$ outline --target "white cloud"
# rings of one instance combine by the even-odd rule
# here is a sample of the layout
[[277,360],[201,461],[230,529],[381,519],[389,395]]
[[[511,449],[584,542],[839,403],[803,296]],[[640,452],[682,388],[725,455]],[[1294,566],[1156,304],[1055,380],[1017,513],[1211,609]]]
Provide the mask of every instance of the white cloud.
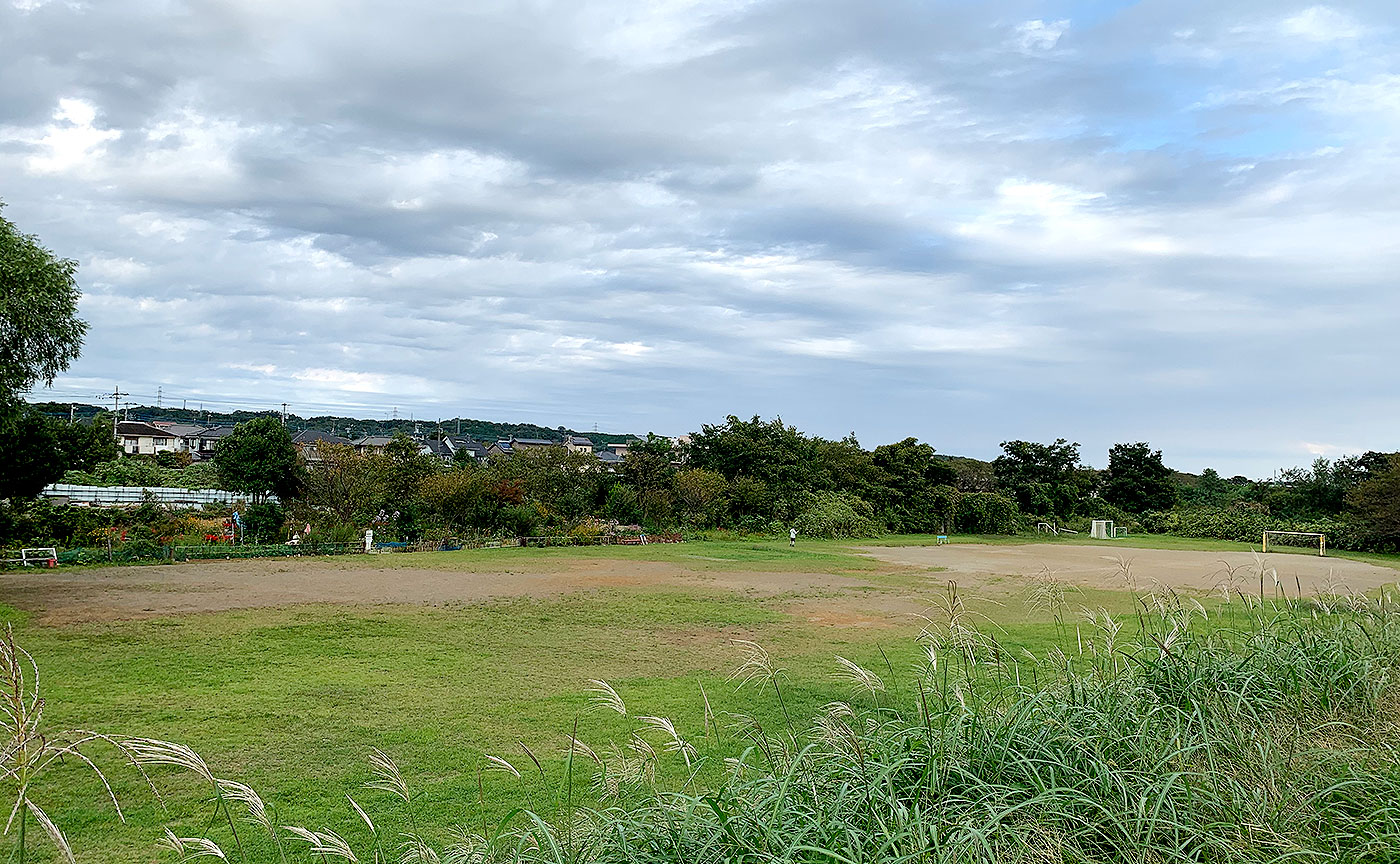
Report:
[[1048,22],[1040,19],[1026,21],[1016,26],[1014,33],[1014,44],[1020,51],[1030,54],[1047,52],[1055,48],[1064,34],[1070,28],[1070,22],[1067,18]]
[[98,113],[96,106],[84,99],[65,97],[59,99],[53,117],[54,122],[43,129],[42,137],[26,136],[22,133],[15,136],[23,140],[27,137],[39,152],[29,157],[26,163],[29,170],[41,174],[56,174],[78,169],[80,174],[104,154],[106,143],[122,137],[121,130],[95,128]]
[[1331,42],[1353,40],[1364,34],[1365,30],[1353,17],[1332,7],[1319,5],[1306,8],[1296,14],[1285,17],[1279,24],[1279,31],[1286,37],[1300,38],[1320,42]]

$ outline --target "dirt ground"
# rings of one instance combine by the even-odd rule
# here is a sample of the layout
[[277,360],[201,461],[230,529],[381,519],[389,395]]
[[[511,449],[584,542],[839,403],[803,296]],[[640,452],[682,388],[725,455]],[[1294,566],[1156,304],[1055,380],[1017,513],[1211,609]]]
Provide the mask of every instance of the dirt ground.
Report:
[[[920,598],[951,580],[964,589],[1001,595],[1022,590],[1031,576],[1048,571],[1066,583],[1101,589],[1148,589],[1157,584],[1211,592],[1226,582],[1251,595],[1259,591],[1260,567],[1252,554],[1044,544],[1009,546],[958,544],[939,547],[867,547],[858,551],[888,565],[885,573],[901,577],[896,588],[856,573],[695,570],[676,563],[640,560],[560,558],[557,564],[518,566],[504,549],[499,571],[381,566],[363,559],[275,559],[190,562],[185,564],[73,570],[27,570],[0,575],[0,601],[34,614],[40,623],[61,624],[315,603],[366,605],[393,603],[441,605],[519,596],[548,597],[607,588],[703,588],[763,597],[790,595],[789,611],[811,622],[840,626],[881,626],[927,606]],[[1349,560],[1286,554],[1264,558],[1266,590],[1274,592],[1274,572],[1289,596],[1340,589],[1364,591],[1400,580],[1397,570]]]
[[557,567],[510,567],[509,550],[503,550],[502,569],[492,572],[366,566],[360,557],[341,562],[322,559],[255,559],[76,570],[23,570],[0,575],[0,601],[34,614],[41,623],[60,624],[315,603],[362,605],[393,603],[440,605],[518,596],[551,597],[581,591],[611,588],[708,588],[762,596],[784,593],[850,587],[851,579],[834,574],[779,572],[703,572],[664,562],[646,561],[561,559]]
[[1277,575],[1278,585],[1290,596],[1345,590],[1363,592],[1400,581],[1400,571],[1354,560],[1288,553],[1264,555],[1257,559],[1251,552],[1196,551],[1046,544],[1007,546],[952,544],[939,547],[884,547],[863,549],[866,554],[885,562],[910,566],[944,568],[944,577],[965,586],[1016,588],[1025,579],[1047,571],[1062,581],[1084,587],[1108,589],[1147,589],[1157,585],[1211,592],[1226,586],[1251,594],[1258,594],[1262,569],[1266,593],[1273,594]]

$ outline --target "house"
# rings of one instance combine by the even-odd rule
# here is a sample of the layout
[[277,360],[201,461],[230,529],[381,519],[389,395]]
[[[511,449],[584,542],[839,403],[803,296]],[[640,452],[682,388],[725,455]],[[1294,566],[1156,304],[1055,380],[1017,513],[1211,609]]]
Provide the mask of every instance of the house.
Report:
[[513,451],[520,452],[543,449],[553,447],[561,446],[560,442],[543,439],[521,438],[516,438],[512,436],[509,442]]
[[451,463],[453,460],[453,451],[444,441],[431,439],[427,439],[419,443],[419,451],[420,455],[431,456],[445,463]]
[[177,423],[166,421],[155,421],[150,424],[164,430],[177,439],[179,450],[191,452],[196,452],[190,445],[206,427],[201,425]]
[[385,436],[365,436],[351,442],[356,451],[363,455],[372,454],[383,454],[393,438]]
[[213,452],[222,439],[233,433],[234,426],[208,426],[191,433],[184,438],[184,449],[191,453],[192,457],[196,460],[206,459],[212,457]]
[[605,445],[606,449],[621,458],[625,458],[629,448],[631,439],[626,442],[620,443],[610,443]]
[[604,470],[610,473],[615,473],[621,468],[624,461],[624,457],[610,449],[597,451],[596,457]]
[[514,452],[511,441],[507,440],[500,440],[487,446],[487,460],[492,461],[508,458],[512,456]]
[[315,462],[319,460],[318,447],[336,444],[351,445],[350,440],[334,434],[317,430],[303,430],[292,437],[292,442],[308,462]]
[[471,459],[479,464],[484,464],[488,457],[488,447],[467,436],[455,435],[448,435],[442,440],[453,453],[454,459],[458,458],[457,454],[463,451],[467,452]]
[[120,421],[115,424],[115,434],[120,443],[123,453],[130,455],[141,454],[151,455],[163,452],[173,452],[185,449],[184,443],[181,438],[170,431],[154,424],[142,421]]
[[673,466],[678,468],[684,465],[688,457],[692,438],[688,433],[670,438],[672,449],[672,457],[671,462]]
[[565,437],[564,444],[569,453],[587,453],[591,454],[594,450],[594,446],[592,441],[586,437],[574,436],[570,435]]

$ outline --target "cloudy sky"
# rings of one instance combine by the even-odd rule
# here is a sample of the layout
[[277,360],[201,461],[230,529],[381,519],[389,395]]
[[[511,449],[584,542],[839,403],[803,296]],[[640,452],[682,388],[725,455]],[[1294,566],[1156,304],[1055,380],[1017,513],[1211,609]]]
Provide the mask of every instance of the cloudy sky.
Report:
[[558,2],[0,0],[0,193],[5,216],[81,265],[82,311],[92,326],[83,356],[50,396],[87,399],[117,383],[136,400],[263,408],[290,401],[293,412],[470,417],[675,435],[731,414],[775,416],[828,437],[854,432],[867,447],[914,434],[945,452],[991,458],[1005,438],[1078,440],[1094,465],[1114,441],[1151,440],[1175,467],[1260,475],[1322,455],[1400,447],[1400,14],[1397,3],[1164,2]]

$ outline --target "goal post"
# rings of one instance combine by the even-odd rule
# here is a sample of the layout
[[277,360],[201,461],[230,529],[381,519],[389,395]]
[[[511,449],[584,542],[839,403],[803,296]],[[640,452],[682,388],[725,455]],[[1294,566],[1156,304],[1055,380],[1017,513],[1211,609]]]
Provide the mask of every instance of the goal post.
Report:
[[1317,546],[1319,556],[1326,556],[1325,534],[1317,532],[1305,532],[1265,530],[1262,536],[1262,552],[1268,552],[1271,538],[1275,538],[1275,546],[1286,545],[1296,545]]

